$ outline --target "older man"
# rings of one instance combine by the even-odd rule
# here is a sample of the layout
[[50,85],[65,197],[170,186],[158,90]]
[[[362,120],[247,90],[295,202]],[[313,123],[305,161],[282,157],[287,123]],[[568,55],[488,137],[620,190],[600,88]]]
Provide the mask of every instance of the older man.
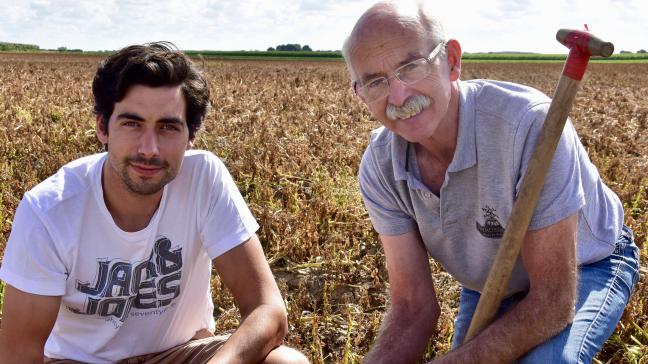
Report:
[[[26,193],[17,210],[0,271],[0,278],[7,282],[0,335],[0,363],[171,363],[305,363],[307,359],[296,351],[280,345],[287,330],[286,309],[255,232],[258,226],[223,163],[209,151],[189,150],[209,107],[209,88],[206,81],[187,57],[164,42],[126,47],[101,63],[93,82],[97,136],[108,152],[84,157],[65,165],[57,173]],[[231,335],[215,335],[210,283],[212,263],[236,301],[242,317],[240,325]]]
[[366,363],[410,363],[419,360],[435,328],[440,313],[428,262],[428,253],[462,284],[459,313],[456,319],[452,352],[437,361],[463,363],[505,363],[519,360],[524,363],[589,363],[615,328],[638,277],[638,252],[630,230],[623,225],[623,208],[618,198],[602,181],[570,123],[565,128],[512,277],[497,319],[477,337],[464,344],[463,340],[500,241],[550,102],[549,98],[534,89],[510,83],[485,80],[461,81],[461,47],[457,40],[445,38],[441,24],[419,5],[410,12],[392,3],[378,3],[365,12],[357,22],[342,49],[357,95],[383,127],[374,131],[361,163],[359,175],[361,192],[373,224],[383,244],[390,283],[390,303],[378,339],[365,359]]

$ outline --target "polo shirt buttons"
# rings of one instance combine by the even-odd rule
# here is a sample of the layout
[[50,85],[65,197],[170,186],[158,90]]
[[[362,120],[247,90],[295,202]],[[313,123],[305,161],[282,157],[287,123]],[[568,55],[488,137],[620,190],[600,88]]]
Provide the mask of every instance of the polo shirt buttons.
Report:
[[423,196],[428,199],[432,198],[433,194],[430,192],[426,192],[428,191],[424,192],[423,191]]

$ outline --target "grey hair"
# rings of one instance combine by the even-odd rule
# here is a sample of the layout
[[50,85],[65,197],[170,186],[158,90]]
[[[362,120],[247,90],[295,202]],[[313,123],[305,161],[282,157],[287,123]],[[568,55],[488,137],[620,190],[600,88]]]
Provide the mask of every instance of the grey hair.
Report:
[[[425,7],[422,2],[403,2],[385,1],[376,3],[359,18],[350,34],[345,40],[342,49],[342,53],[350,76],[353,81],[357,78],[351,64],[351,47],[359,40],[358,34],[363,22],[369,18],[375,17],[380,12],[384,13],[391,12],[390,16],[393,16],[403,27],[416,32],[420,34],[424,39],[430,43],[431,48],[444,41],[445,41],[445,33],[441,21],[430,13]],[[445,56],[445,47],[441,52],[440,56]]]

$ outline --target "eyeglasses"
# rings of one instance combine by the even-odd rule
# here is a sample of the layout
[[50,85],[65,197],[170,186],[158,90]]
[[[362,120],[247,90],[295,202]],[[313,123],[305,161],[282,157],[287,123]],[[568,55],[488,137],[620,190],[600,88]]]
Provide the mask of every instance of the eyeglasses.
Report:
[[405,84],[410,85],[422,80],[432,72],[430,66],[446,43],[442,41],[434,48],[427,58],[420,58],[404,65],[394,70],[394,75],[390,77],[379,77],[368,81],[360,87],[358,81],[354,81],[353,86],[354,93],[363,97],[367,103],[376,101],[386,96],[389,92],[389,80],[396,78]]

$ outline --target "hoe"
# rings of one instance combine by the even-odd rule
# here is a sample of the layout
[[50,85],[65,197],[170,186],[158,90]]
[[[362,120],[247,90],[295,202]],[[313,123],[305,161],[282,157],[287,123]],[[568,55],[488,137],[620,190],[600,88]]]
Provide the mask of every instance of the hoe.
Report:
[[477,308],[466,336],[466,342],[477,335],[490,323],[499,307],[515,263],[518,257],[523,240],[561,134],[572,106],[578,87],[591,56],[599,56],[608,57],[613,53],[614,47],[612,43],[604,42],[586,31],[560,29],[556,35],[558,41],[570,49],[542,129],[509,219],[497,253],[484,286]]

